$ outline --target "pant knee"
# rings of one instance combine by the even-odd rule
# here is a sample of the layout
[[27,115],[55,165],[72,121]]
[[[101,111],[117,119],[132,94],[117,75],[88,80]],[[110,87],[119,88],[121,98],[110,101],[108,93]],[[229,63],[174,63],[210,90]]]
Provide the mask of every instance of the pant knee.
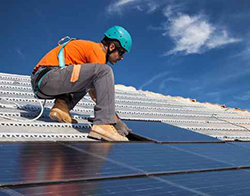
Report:
[[101,76],[110,76],[112,79],[113,81],[114,79],[113,71],[111,67],[107,65],[100,65],[98,68],[98,75]]
[[103,64],[104,65],[100,65],[99,68],[99,72],[106,74],[109,74],[113,72],[111,67],[107,65]]

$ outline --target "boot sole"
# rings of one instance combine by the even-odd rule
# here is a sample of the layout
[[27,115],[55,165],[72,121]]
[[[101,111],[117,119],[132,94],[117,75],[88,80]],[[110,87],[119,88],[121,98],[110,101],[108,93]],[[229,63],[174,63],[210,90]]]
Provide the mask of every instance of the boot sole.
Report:
[[91,131],[88,135],[89,137],[100,140],[103,139],[107,141],[115,141],[111,139],[102,135],[100,135],[100,134],[93,131]]
[[111,135],[111,137],[107,135],[107,136],[103,134],[102,135],[102,131],[99,132],[98,130],[91,130],[91,133],[90,131],[89,136],[94,138],[97,139],[103,139],[107,141],[129,141],[126,137],[120,136],[123,138],[116,139],[118,138],[113,138]]

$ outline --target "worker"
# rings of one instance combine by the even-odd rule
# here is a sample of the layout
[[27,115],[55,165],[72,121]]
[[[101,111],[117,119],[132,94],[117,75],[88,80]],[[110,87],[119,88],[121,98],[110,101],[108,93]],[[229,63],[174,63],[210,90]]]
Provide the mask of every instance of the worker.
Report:
[[113,65],[119,61],[124,59],[124,54],[131,51],[132,39],[127,30],[120,26],[113,26],[104,33],[104,37],[99,44],[91,41],[78,39],[70,39],[63,44],[56,47],[47,53],[38,63],[33,70],[31,80],[33,90],[37,97],[41,99],[55,99],[54,105],[49,113],[49,117],[57,122],[70,123],[77,123],[77,121],[71,117],[70,112],[74,107],[88,92],[90,96],[95,103],[93,125],[89,134],[91,138],[102,139],[110,141],[128,141],[127,136],[131,131],[115,112],[115,100],[114,77],[113,72],[111,67],[107,65],[108,62]]

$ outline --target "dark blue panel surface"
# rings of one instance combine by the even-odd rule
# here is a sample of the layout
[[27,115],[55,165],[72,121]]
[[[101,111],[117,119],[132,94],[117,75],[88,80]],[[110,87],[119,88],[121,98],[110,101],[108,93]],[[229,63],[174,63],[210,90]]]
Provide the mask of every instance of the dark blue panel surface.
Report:
[[[143,173],[175,171],[182,170],[192,170],[212,168],[218,168],[231,166],[229,164],[223,163],[213,160],[208,157],[202,157],[198,155],[173,148],[171,145],[167,145],[151,143],[134,143],[112,144],[112,148],[106,156],[102,156],[103,153],[99,150],[103,144],[101,143],[94,143],[93,146],[93,156],[101,156],[105,159],[107,159],[107,165],[109,161],[113,162],[120,163],[125,167],[132,168],[136,171],[139,171]],[[84,154],[86,151],[86,146],[89,144],[83,143],[69,145],[82,149]],[[96,148],[94,147],[96,144]]]
[[20,194],[25,195],[46,195],[50,196],[54,195],[69,196],[69,195],[74,196],[90,195],[94,196],[95,195],[102,196],[106,195],[121,196],[119,195],[128,196],[141,196],[164,195],[183,195],[188,196],[195,195],[196,191],[189,190],[173,184],[167,183],[163,180],[159,180],[145,177],[145,178],[124,179],[114,180],[97,181],[91,182],[73,183],[65,184],[44,186],[24,188],[18,188],[13,190]]
[[243,170],[234,170],[232,171],[209,172],[190,174],[174,175],[155,177],[149,177],[125,179],[110,180],[89,182],[71,183],[67,184],[51,185],[34,187],[18,188],[6,191],[10,193],[13,192],[25,195],[72,195],[76,196],[85,195],[96,195],[100,196],[109,195],[133,195],[137,196],[166,195],[186,195],[184,196],[193,195],[244,195],[248,196],[250,191],[249,181],[250,183],[250,172]]
[[234,170],[232,171],[209,172],[201,173],[191,174],[187,174],[166,176],[165,177],[161,176],[161,178],[177,185],[179,185],[194,190],[199,191],[207,195],[219,196],[226,195],[232,195],[236,196],[241,195],[249,196],[250,192],[250,172],[249,172],[245,170]]
[[239,146],[250,149],[250,142],[233,142],[230,144]]
[[69,143],[64,143],[60,144],[54,143],[22,143],[0,144],[0,184],[24,182],[55,181],[84,178],[86,179],[100,177],[111,177],[123,175],[129,175],[153,173],[189,170],[211,169],[235,166],[250,166],[250,149],[240,147],[230,144],[179,144],[172,145],[149,143],[100,143],[94,142],[92,143],[79,143],[75,144]]
[[[83,153],[56,143],[18,143],[4,144],[4,143],[0,145],[0,184],[24,182],[49,181],[56,181],[64,179],[79,178],[89,178],[96,177],[135,174],[139,172],[111,162],[107,163],[107,160],[90,155],[86,153]],[[88,153],[94,153],[97,151],[101,156],[106,157],[109,152],[113,148],[111,143],[104,143],[101,145],[96,145],[92,143],[89,143],[83,147]]]
[[[10,196],[11,194],[10,195],[9,190],[0,190],[0,196]],[[11,192],[15,192],[13,191],[11,190]],[[19,192],[18,194],[20,195]]]
[[196,155],[208,158],[217,161],[226,163],[231,165],[232,166],[250,166],[250,149],[240,147],[240,146],[229,144],[180,144],[176,145],[169,145],[177,149],[181,150],[185,152],[192,153]]
[[124,121],[128,126],[128,127],[132,129],[133,133],[135,133],[150,139],[155,140],[159,142],[218,142],[221,141],[217,139],[212,137],[194,132],[188,130],[164,123],[158,122],[153,122],[133,121]]
[[231,171],[209,172],[189,174],[173,175],[168,175],[156,177],[148,177],[125,179],[107,180],[88,182],[71,183],[65,184],[21,188],[17,188],[8,191],[11,193],[11,191],[24,195],[72,195],[76,196],[85,195],[99,195],[97,196],[112,195],[151,196],[154,195],[178,195],[182,196],[195,195],[212,195],[216,196],[227,195],[249,195],[250,189],[249,183],[250,181],[250,172],[243,170],[235,170]]
[[174,171],[185,170],[192,170],[227,167],[230,166],[229,164],[210,159],[210,157],[204,157],[188,152],[174,148],[170,145],[161,145],[153,143],[98,143],[95,142],[91,143],[66,144],[48,143],[29,143],[7,144],[2,144],[0,148],[0,158],[1,162],[0,173],[0,184],[24,182],[51,181],[56,181],[64,179],[94,178],[99,177],[106,177],[124,175],[145,174],[145,173]]

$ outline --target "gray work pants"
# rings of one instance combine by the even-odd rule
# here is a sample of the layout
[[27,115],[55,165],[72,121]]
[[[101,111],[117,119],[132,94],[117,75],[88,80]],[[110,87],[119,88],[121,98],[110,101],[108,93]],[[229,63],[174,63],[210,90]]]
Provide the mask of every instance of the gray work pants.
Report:
[[[52,69],[43,79],[40,86],[40,91],[47,96],[52,98],[63,99],[67,103],[69,110],[73,109],[76,104],[80,101],[90,88],[94,88],[96,92],[96,96],[97,102],[94,108],[94,116],[95,114],[94,124],[112,124],[116,123],[114,118],[115,112],[115,99],[114,80],[114,76],[111,67],[103,64],[82,64],[80,72],[79,78],[75,83],[70,82],[73,66],[67,66],[63,68],[53,67]],[[32,84],[34,89],[35,82],[35,77],[32,77]]]

